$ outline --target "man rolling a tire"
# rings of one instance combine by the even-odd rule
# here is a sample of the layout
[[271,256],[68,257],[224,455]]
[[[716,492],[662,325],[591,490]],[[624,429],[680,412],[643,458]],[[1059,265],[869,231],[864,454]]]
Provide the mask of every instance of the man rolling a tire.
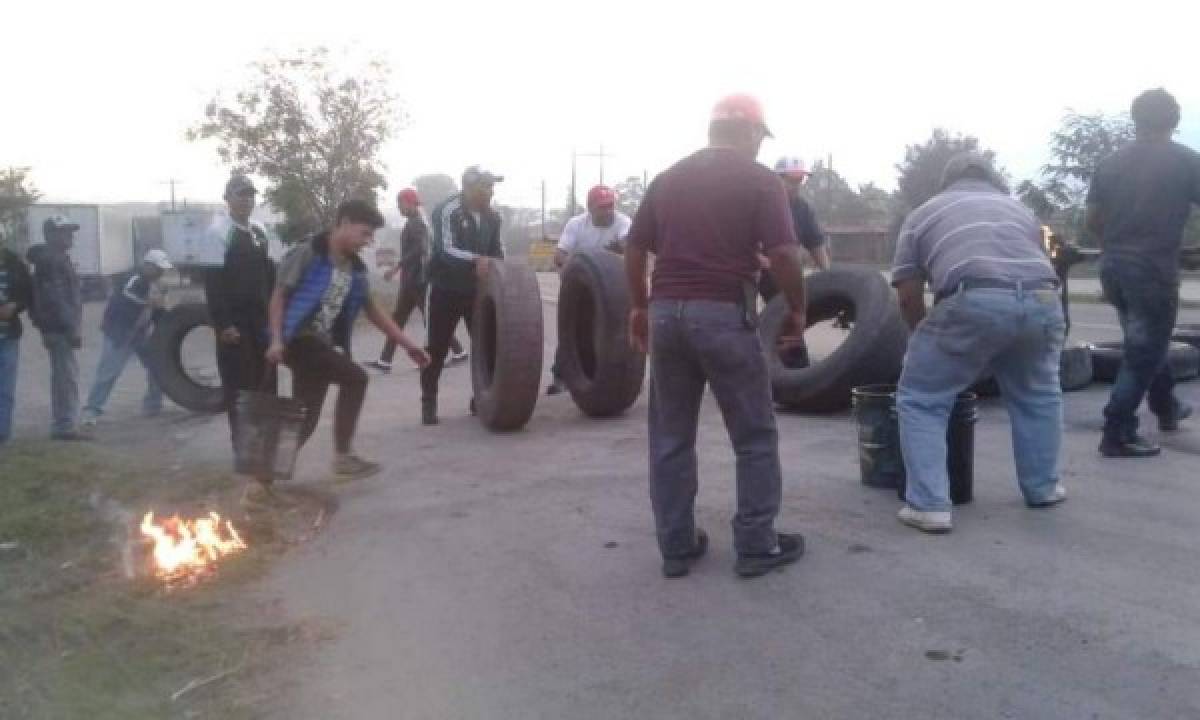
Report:
[[[791,307],[792,333],[801,335],[805,326],[805,297],[802,264],[784,188],[772,172],[755,161],[763,140],[770,135],[758,100],[743,94],[723,98],[714,108],[709,127],[710,146],[677,163],[652,181],[637,214],[626,247],[626,269],[631,291],[630,338],[633,348],[650,354],[651,370],[649,421],[650,490],[664,577],[683,577],[707,549],[708,537],[694,522],[694,505],[697,488],[696,432],[705,385],[712,387],[736,454],[737,511],[732,522],[737,559],[734,572],[743,577],[755,577],[797,560],[805,550],[802,536],[775,532],[774,522],[781,503],[782,482],[777,433],[765,356],[756,329],[758,255],[768,255],[774,274]],[[651,290],[647,285],[648,254],[656,256]]]
[[[616,194],[611,188],[599,184],[590,189],[587,196],[587,212],[570,219],[564,227],[555,254],[555,264],[560,273],[574,253],[590,250],[606,250],[620,254],[624,253],[624,242],[631,225],[631,218],[616,210]],[[547,395],[558,395],[566,389],[561,378],[561,342],[552,369],[552,381],[546,391]]]
[[[961,153],[948,161],[939,194],[908,216],[898,238],[893,275],[902,314],[913,331],[908,345],[896,401],[907,482],[906,503],[899,513],[900,522],[928,533],[948,533],[953,527],[947,463],[947,427],[957,397],[990,368],[998,381],[1009,412],[1019,487],[1029,507],[1047,507],[1062,502],[1067,496],[1057,474],[1061,438],[1062,400],[1059,370],[1065,327],[1055,271],[1042,246],[1041,226],[1029,210],[1008,194],[1006,185],[983,157]],[[927,315],[924,291],[927,282],[935,294],[935,307]]]
[[1168,354],[1179,306],[1179,261],[1183,232],[1193,204],[1200,204],[1200,155],[1171,139],[1181,119],[1178,102],[1163,89],[1145,92],[1133,102],[1132,113],[1137,140],[1100,163],[1088,194],[1088,229],[1100,242],[1102,250],[1100,278],[1106,299],[1115,306],[1124,336],[1122,361],[1105,411],[1105,426],[1099,452],[1107,457],[1147,457],[1157,455],[1161,448],[1138,434],[1137,412],[1144,398],[1157,419],[1161,432],[1175,432],[1193,409],[1175,396]]
[[278,283],[272,295],[269,310],[271,343],[264,359],[273,366],[284,361],[293,372],[293,396],[304,405],[306,415],[300,442],[305,443],[315,430],[329,385],[339,385],[333,425],[335,457],[331,468],[337,478],[345,480],[365,478],[379,472],[381,465],[362,459],[353,452],[353,439],[368,385],[367,373],[350,358],[350,339],[356,317],[360,310],[420,367],[428,365],[427,353],[409,340],[369,294],[367,269],[357,253],[372,241],[374,232],[385,223],[377,208],[360,200],[349,200],[338,206],[333,227],[291,250],[281,264]]
[[422,424],[431,426],[439,423],[437,401],[440,378],[451,340],[460,321],[470,328],[478,280],[486,276],[492,258],[504,258],[500,236],[501,218],[491,207],[495,183],[503,181],[503,177],[471,166],[462,175],[462,192],[448,199],[434,211],[432,254],[429,271],[430,286],[427,345],[431,361],[421,374]]
[[[406,221],[400,237],[401,257],[396,266],[384,275],[385,280],[391,281],[398,273],[400,277],[400,287],[392,317],[397,326],[404,329],[414,308],[421,313],[422,319],[426,320],[426,301],[427,287],[425,271],[430,252],[429,241],[429,230],[420,212],[421,199],[415,188],[405,188],[397,194],[398,209]],[[366,364],[384,373],[390,373],[396,345],[388,339],[378,360],[372,361]],[[451,356],[449,361],[451,365],[465,361],[467,356],[457,338],[452,336],[450,347]]]

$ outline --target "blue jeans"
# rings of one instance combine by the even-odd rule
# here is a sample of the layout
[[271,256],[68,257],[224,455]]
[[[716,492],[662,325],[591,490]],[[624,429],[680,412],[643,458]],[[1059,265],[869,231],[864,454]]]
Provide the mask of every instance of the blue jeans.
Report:
[[913,334],[909,342],[897,395],[900,436],[907,477],[906,501],[918,511],[948,511],[952,508],[947,470],[947,424],[956,398],[990,367],[998,381],[1010,416],[1014,454],[1020,489],[1026,501],[1037,504],[1050,498],[1058,481],[1058,459],[1061,442],[1062,396],[1059,375],[1060,354],[1065,338],[1065,322],[1058,292],[1053,290],[976,289],[963,291],[937,304]]
[[69,336],[61,333],[43,333],[43,342],[49,357],[51,369],[52,434],[68,433],[75,430],[77,425],[79,409],[78,365],[76,351]]
[[1123,260],[1101,263],[1101,281],[1105,296],[1116,308],[1124,336],[1123,359],[1104,413],[1106,420],[1104,433],[1106,442],[1119,442],[1135,435],[1138,428],[1137,412],[1143,398],[1147,399],[1150,410],[1160,416],[1174,412],[1177,403],[1173,391],[1175,383],[1168,364],[1169,347],[1178,312],[1178,286],[1163,279],[1160,272],[1152,267]]
[[19,360],[19,340],[8,338],[0,338],[0,444],[6,442],[11,436],[12,418],[15,402],[15,394],[16,382]]
[[736,456],[737,511],[732,521],[735,546],[739,553],[768,552],[778,544],[773,523],[780,507],[782,482],[777,432],[765,357],[756,331],[748,327],[737,304],[708,301],[658,301],[650,305],[651,332],[649,411],[650,492],[660,550],[664,556],[678,556],[692,549],[695,539],[694,503],[698,486],[695,444],[701,403],[706,385],[710,386],[718,404]]
[[114,386],[132,355],[136,354],[147,374],[147,387],[143,400],[143,413],[150,415],[156,414],[162,411],[162,393],[150,370],[143,346],[137,346],[127,343],[118,345],[105,335],[102,352],[84,411],[85,415],[95,418],[100,416]]

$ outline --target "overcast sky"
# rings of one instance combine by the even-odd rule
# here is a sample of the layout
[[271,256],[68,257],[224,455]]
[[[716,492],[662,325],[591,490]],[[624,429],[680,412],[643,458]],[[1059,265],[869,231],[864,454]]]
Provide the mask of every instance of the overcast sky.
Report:
[[[180,195],[195,200],[217,200],[226,174],[211,144],[189,144],[184,135],[215,91],[235,87],[249,62],[269,52],[319,45],[378,54],[392,63],[396,89],[413,121],[385,150],[391,193],[421,173],[443,171],[457,176],[468,163],[483,163],[508,176],[496,199],[536,206],[543,178],[552,205],[562,204],[569,175],[571,149],[608,149],[607,179],[656,172],[703,143],[709,108],[725,92],[747,91],[760,96],[777,139],[767,141],[760,161],[794,153],[809,161],[832,153],[835,167],[853,183],[873,181],[891,190],[904,144],[924,140],[937,125],[979,136],[1017,180],[1029,176],[1045,161],[1047,138],[1066,110],[1122,112],[1136,92],[1161,84],[1177,95],[1185,112],[1184,143],[1200,146],[1200,90],[1195,53],[1200,3],[1147,1],[1115,4],[1051,0],[980,5],[958,2],[691,2],[424,2],[209,1],[192,5],[126,0],[75,2],[44,1],[6,5],[0,52],[5,101],[0,117],[0,165],[33,165],[36,184],[50,201],[104,202],[166,199],[168,178],[181,180]],[[579,163],[582,188],[598,179],[596,160]]]

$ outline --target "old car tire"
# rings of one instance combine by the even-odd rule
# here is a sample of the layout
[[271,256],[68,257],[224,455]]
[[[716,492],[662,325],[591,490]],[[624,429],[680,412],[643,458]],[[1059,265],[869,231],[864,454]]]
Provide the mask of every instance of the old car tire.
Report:
[[528,266],[498,260],[492,262],[487,276],[479,282],[473,313],[471,365],[473,387],[478,417],[485,426],[496,431],[511,431],[523,427],[531,417],[538,397],[542,370],[543,322],[540,289],[534,271]]
[[182,356],[183,344],[187,335],[197,327],[211,326],[207,305],[203,303],[190,302],[179,304],[167,311],[157,323],[148,343],[151,370],[164,394],[174,402],[187,410],[200,413],[216,413],[225,409],[222,387],[202,385],[189,376],[185,370]]
[[[1200,350],[1190,345],[1180,342],[1172,342],[1168,351],[1168,362],[1176,382],[1185,382],[1196,378],[1200,373]],[[1113,383],[1119,371],[1123,355],[1123,343],[1119,342],[1096,343],[1091,349],[1095,380]]]
[[809,276],[806,281],[809,326],[844,314],[855,322],[844,341],[831,355],[807,367],[789,368],[781,361],[777,341],[785,329],[788,313],[785,297],[781,294],[767,305],[760,322],[760,337],[765,348],[774,399],[787,410],[822,413],[834,412],[850,408],[852,388],[863,385],[896,383],[900,375],[909,333],[888,284],[878,270],[837,268]]
[[573,255],[562,272],[558,309],[558,335],[561,378],[579,409],[592,417],[607,417],[622,413],[637,400],[643,385],[646,362],[644,355],[634,351],[628,340],[627,319],[630,303],[630,295],[621,257],[605,250],[579,252]]
[[1086,345],[1069,345],[1063,348],[1060,361],[1060,383],[1063,391],[1067,392],[1080,390],[1089,386],[1093,379],[1093,369],[1091,348]]

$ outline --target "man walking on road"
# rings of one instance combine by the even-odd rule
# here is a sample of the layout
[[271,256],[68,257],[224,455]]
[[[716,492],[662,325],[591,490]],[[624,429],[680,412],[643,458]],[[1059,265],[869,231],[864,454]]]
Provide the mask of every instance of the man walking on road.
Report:
[[[390,281],[399,273],[401,280],[396,303],[392,318],[397,325],[403,330],[414,308],[421,313],[422,319],[426,321],[426,286],[425,271],[430,252],[429,230],[420,212],[420,196],[414,188],[405,188],[398,193],[397,199],[398,209],[406,220],[400,239],[401,257],[396,266],[385,274],[385,280]],[[390,373],[396,345],[389,339],[385,344],[379,359],[366,364],[384,373]],[[452,336],[450,347],[451,356],[448,364],[452,365],[466,360],[467,356],[457,338]]]
[[217,336],[217,361],[230,428],[231,440],[236,449],[237,440],[237,417],[236,400],[239,389],[275,393],[276,379],[265,360],[268,338],[267,308],[275,280],[275,265],[268,253],[268,238],[262,226],[249,220],[256,203],[257,190],[249,178],[235,174],[227,183],[225,195],[229,216],[219,219],[210,230],[215,243],[224,250],[222,265],[207,270],[205,285],[205,294],[211,320]]
[[1088,196],[1088,230],[1101,241],[1101,282],[1107,300],[1115,306],[1124,336],[1123,358],[1105,413],[1105,427],[1099,451],[1107,457],[1145,457],[1159,454],[1160,447],[1139,435],[1137,411],[1145,397],[1163,433],[1179,430],[1180,422],[1192,414],[1192,407],[1177,399],[1167,357],[1179,307],[1179,258],[1183,232],[1193,204],[1200,204],[1200,155],[1171,139],[1180,122],[1180,105],[1162,88],[1145,92],[1133,102],[1132,113],[1137,140],[1103,161],[1097,169]]
[[365,371],[350,358],[350,339],[358,312],[364,310],[369,320],[405,350],[418,367],[425,367],[429,361],[427,353],[409,340],[370,295],[367,269],[357,253],[372,241],[374,232],[385,224],[376,207],[362,201],[350,200],[339,205],[333,227],[291,250],[280,265],[279,278],[270,303],[271,344],[265,358],[272,366],[284,361],[292,371],[294,395],[304,406],[306,414],[300,442],[305,443],[316,429],[329,385],[339,385],[333,428],[335,456],[332,468],[337,477],[348,480],[368,477],[380,471],[381,465],[363,459],[353,453],[353,440],[369,380]]
[[[632,223],[628,216],[616,210],[616,193],[605,185],[596,185],[587,194],[587,212],[570,219],[564,226],[555,254],[554,262],[560,273],[566,265],[571,255],[583,250],[606,250],[619,254],[624,253],[624,242]],[[553,380],[547,389],[547,395],[557,395],[565,390],[560,374],[561,360],[560,355],[558,351],[551,371]]]
[[0,246],[0,446],[4,445],[11,437],[12,417],[15,405],[15,394],[19,360],[19,342],[23,329],[19,315],[31,306],[32,300],[32,281],[28,268],[18,255]]
[[143,400],[143,414],[148,417],[156,416],[162,411],[162,393],[151,371],[145,347],[155,322],[165,309],[166,291],[160,280],[164,272],[173,268],[165,252],[159,248],[148,251],[139,270],[113,292],[106,307],[102,322],[103,348],[88,399],[83,412],[83,426],[90,428],[95,426],[114,386],[122,373],[131,355],[136,355],[147,372],[147,387]]
[[[777,533],[773,525],[781,503],[782,482],[777,433],[765,356],[756,331],[758,255],[765,254],[791,308],[791,332],[801,335],[805,326],[805,297],[802,264],[784,189],[775,174],[755,161],[764,138],[770,136],[758,101],[746,95],[734,95],[721,100],[714,108],[709,127],[710,146],[682,160],[653,180],[634,220],[624,256],[631,290],[630,339],[636,350],[650,353],[651,375],[649,411],[650,490],[664,577],[683,577],[707,549],[708,537],[694,522],[698,469],[695,445],[700,406],[706,384],[715,395],[736,455],[737,511],[732,522],[738,576],[755,577],[798,559],[805,549],[801,535]],[[647,285],[648,254],[656,256],[651,290]]]
[[460,320],[470,329],[477,282],[486,276],[492,258],[504,258],[500,236],[501,217],[491,207],[495,183],[503,181],[502,177],[472,166],[465,171],[462,178],[462,192],[448,199],[434,211],[432,254],[429,271],[428,346],[431,362],[421,373],[422,407],[422,421],[424,425],[435,425],[439,423],[437,401],[439,381],[451,340]]
[[[1041,226],[1026,207],[1008,194],[1007,188],[985,159],[965,153],[951,159],[944,170],[941,193],[909,215],[899,235],[893,273],[901,310],[913,333],[909,342],[897,394],[900,437],[907,479],[906,504],[899,513],[901,522],[929,533],[948,533],[953,527],[947,468],[947,427],[957,396],[990,368],[998,381],[1009,412],[1019,487],[1029,507],[1046,507],[1062,502],[1067,495],[1057,476],[1063,406],[1058,367],[1066,330],[1055,271],[1043,248]],[[935,292],[935,307],[926,315],[925,283]]]
[[31,318],[41,333],[51,363],[52,438],[59,440],[86,440],[91,438],[79,431],[79,372],[76,352],[82,345],[81,337],[82,305],[79,279],[69,254],[79,225],[60,214],[47,219],[43,225],[45,244],[29,248],[28,258],[33,268],[33,306]]

